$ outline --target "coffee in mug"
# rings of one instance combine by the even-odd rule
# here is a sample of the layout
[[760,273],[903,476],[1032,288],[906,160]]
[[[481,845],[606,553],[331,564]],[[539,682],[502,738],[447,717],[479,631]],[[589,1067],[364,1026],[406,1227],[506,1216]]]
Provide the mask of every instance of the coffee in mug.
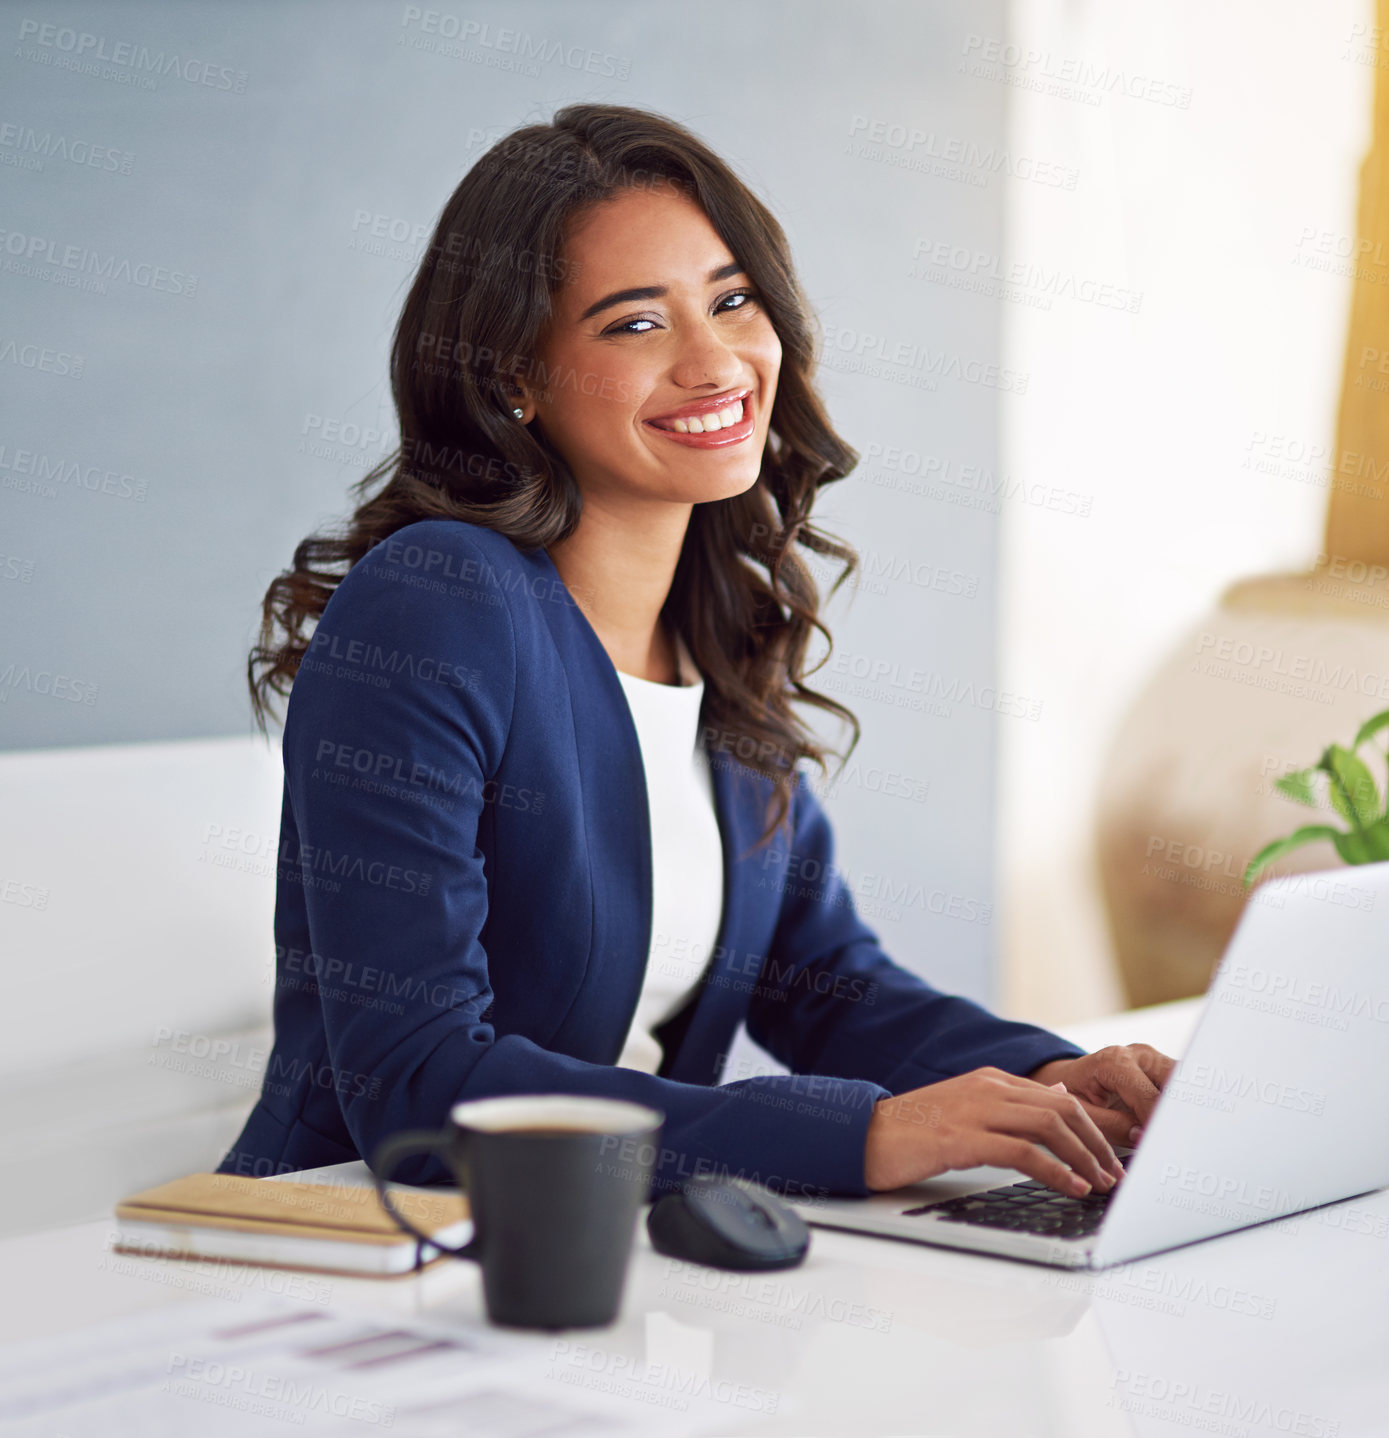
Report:
[[[601,1326],[612,1322],[618,1314],[640,1206],[647,1197],[656,1141],[665,1116],[659,1111],[626,1101],[568,1095],[522,1095],[459,1102],[450,1111],[450,1123],[440,1131],[404,1131],[383,1141],[370,1162],[381,1204],[402,1229],[433,1248],[480,1263],[488,1318],[498,1324],[549,1329]],[[412,1226],[393,1204],[386,1184],[402,1159],[427,1153],[442,1158],[468,1197],[474,1228],[472,1240],[458,1249],[439,1244]]]

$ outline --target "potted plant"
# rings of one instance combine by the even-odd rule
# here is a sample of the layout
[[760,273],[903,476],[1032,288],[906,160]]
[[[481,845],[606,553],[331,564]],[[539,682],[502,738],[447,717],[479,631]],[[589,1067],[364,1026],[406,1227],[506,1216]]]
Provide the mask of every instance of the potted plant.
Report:
[[[1336,744],[1328,746],[1315,766],[1281,776],[1274,785],[1284,796],[1313,808],[1322,802],[1321,788],[1335,812],[1350,824],[1348,831],[1326,824],[1305,826],[1265,846],[1249,861],[1243,881],[1248,887],[1269,864],[1303,844],[1324,839],[1330,840],[1347,865],[1389,860],[1389,778],[1382,798],[1370,769],[1357,752],[1377,734],[1389,727],[1389,709],[1364,721],[1349,749]],[[1382,760],[1387,756],[1373,745],[1370,750]]]

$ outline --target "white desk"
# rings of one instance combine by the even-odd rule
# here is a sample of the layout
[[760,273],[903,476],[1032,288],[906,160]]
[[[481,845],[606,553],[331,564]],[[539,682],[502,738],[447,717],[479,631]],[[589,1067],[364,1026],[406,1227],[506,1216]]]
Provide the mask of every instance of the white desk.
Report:
[[[684,1265],[656,1255],[640,1229],[621,1321],[608,1330],[516,1338],[532,1394],[601,1387],[615,1374],[636,1394],[628,1404],[640,1428],[663,1435],[691,1422],[669,1385],[640,1375],[703,1367],[725,1396],[699,1410],[699,1431],[735,1435],[959,1435],[1078,1438],[1205,1433],[1342,1437],[1389,1434],[1389,1196],[1387,1191],[1089,1276],[817,1228],[806,1263],[786,1273],[747,1277]],[[286,1274],[116,1256],[106,1252],[109,1226],[99,1221],[0,1242],[0,1269],[9,1299],[0,1315],[0,1340],[13,1341],[218,1294],[232,1307],[250,1294],[285,1291]],[[477,1270],[463,1263],[439,1265],[409,1279],[378,1281],[315,1276],[307,1301],[381,1316],[412,1315],[471,1335],[485,1331]],[[1177,1053],[1190,1031],[1199,1005],[1188,1002],[1067,1030],[1084,1045],[1143,1040]],[[284,1431],[284,1423],[249,1420],[244,1432]],[[461,1412],[451,1432],[472,1432]]]

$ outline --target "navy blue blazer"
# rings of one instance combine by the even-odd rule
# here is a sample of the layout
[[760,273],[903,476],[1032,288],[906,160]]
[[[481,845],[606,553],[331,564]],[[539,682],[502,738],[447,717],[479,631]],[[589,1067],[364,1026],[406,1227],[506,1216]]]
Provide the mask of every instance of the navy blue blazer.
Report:
[[[861,918],[835,865],[831,825],[800,773],[789,830],[757,851],[771,782],[707,742],[724,853],[724,902],[716,947],[695,999],[659,1031],[666,1057],[658,1075],[614,1066],[635,1010],[652,934],[651,822],[638,738],[615,666],[543,548],[526,554],[497,532],[462,521],[430,520],[402,528],[354,564],[328,601],[291,690],[283,738],[285,780],[277,867],[275,1037],[258,1101],[218,1171],[264,1175],[369,1157],[398,1129],[442,1126],[457,1101],[517,1093],[571,1093],[637,1100],[666,1114],[653,1184],[661,1189],[699,1172],[734,1173],[788,1192],[862,1194],[865,1134],[876,1100],[990,1064],[1018,1074],[1083,1051],[1041,1028],[1004,1020],[965,998],[941,993],[890,959]],[[724,1057],[741,1020],[753,1038],[794,1072],[719,1082]],[[401,1182],[426,1184],[450,1179],[436,1157],[402,1163]]]

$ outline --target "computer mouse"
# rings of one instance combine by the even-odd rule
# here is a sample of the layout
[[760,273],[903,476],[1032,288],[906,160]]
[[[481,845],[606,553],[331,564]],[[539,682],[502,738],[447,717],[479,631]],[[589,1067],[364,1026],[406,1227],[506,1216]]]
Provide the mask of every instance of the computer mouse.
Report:
[[730,1180],[707,1176],[689,1180],[678,1192],[667,1194],[655,1203],[647,1216],[647,1228],[654,1248],[664,1255],[722,1269],[741,1270],[771,1270],[791,1267],[801,1262],[811,1242],[806,1224],[795,1212],[769,1192]]

